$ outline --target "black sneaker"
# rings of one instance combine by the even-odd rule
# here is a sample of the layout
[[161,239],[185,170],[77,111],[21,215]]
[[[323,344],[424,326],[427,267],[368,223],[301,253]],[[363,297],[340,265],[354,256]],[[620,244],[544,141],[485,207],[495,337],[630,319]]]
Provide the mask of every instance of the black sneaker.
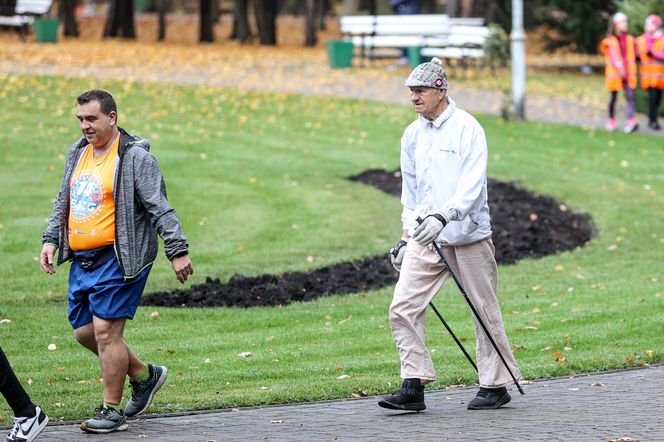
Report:
[[468,407],[469,410],[473,410],[496,409],[510,402],[511,398],[505,387],[497,388],[487,388],[481,387],[475,398],[469,402]]
[[122,410],[119,411],[111,407],[107,407],[102,404],[96,411],[96,413],[94,417],[81,423],[80,427],[84,432],[101,434],[119,431],[124,431],[128,429],[128,423]]
[[657,121],[651,121],[648,126],[653,130],[658,131],[662,128],[661,127]]
[[36,412],[34,416],[30,418],[26,417],[18,417],[14,419],[14,425],[11,431],[6,437],[5,442],[31,442],[41,433],[46,426],[49,420],[47,416],[40,407],[36,406],[35,409]]
[[420,411],[426,408],[424,401],[424,387],[421,383],[420,379],[405,379],[401,388],[393,394],[385,397],[380,401],[379,400],[378,405],[384,408],[399,410]]
[[154,396],[166,380],[168,371],[166,367],[148,364],[149,374],[149,378],[141,383],[134,380],[130,379],[130,384],[132,388],[131,397],[125,408],[125,415],[130,418],[139,415],[147,409],[151,403]]

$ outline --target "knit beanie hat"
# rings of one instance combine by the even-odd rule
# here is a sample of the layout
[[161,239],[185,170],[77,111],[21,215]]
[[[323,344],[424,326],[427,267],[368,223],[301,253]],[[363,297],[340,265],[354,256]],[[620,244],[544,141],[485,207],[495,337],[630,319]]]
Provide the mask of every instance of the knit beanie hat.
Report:
[[430,62],[426,62],[419,65],[412,71],[405,82],[405,86],[410,88],[415,87],[425,87],[445,90],[448,89],[448,84],[447,77],[442,67],[442,63],[440,59],[435,56]]
[[658,15],[652,14],[647,17],[645,22],[646,24],[651,23],[657,28],[661,27],[662,23],[662,20]]

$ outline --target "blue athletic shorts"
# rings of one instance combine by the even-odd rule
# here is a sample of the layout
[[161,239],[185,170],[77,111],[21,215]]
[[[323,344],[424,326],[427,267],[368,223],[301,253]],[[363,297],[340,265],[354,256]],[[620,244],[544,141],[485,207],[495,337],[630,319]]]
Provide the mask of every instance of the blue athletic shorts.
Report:
[[77,260],[73,261],[70,269],[69,280],[68,307],[68,316],[72,327],[76,329],[91,322],[93,316],[104,319],[133,318],[136,312],[150,271],[151,265],[142,270],[135,278],[125,280],[116,256],[92,271],[83,270]]

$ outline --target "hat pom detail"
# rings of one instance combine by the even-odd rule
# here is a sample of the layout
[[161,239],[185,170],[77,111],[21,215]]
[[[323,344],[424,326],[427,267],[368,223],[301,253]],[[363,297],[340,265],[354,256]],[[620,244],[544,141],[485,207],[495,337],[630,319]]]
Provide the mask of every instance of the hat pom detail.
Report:
[[442,62],[438,57],[434,57],[431,59],[431,63],[433,63],[439,66],[442,66]]

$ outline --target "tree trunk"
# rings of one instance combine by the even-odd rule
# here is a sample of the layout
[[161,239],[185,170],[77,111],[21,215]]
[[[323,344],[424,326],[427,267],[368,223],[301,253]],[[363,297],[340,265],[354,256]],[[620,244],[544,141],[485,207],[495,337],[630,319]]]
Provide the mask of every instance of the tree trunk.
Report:
[[447,5],[446,12],[449,17],[457,17],[458,15],[458,1],[456,0],[447,0]]
[[200,0],[200,35],[199,42],[214,42],[214,22],[216,21],[213,15],[213,0]]
[[322,0],[322,5],[320,9],[319,22],[319,28],[326,31],[327,27],[325,19],[328,14],[332,15],[334,12],[331,2],[331,0]]
[[251,36],[248,18],[248,14],[249,0],[234,0],[234,7],[233,30],[230,37],[232,39],[237,38],[240,43],[245,43]]
[[104,33],[104,37],[115,37],[119,36],[130,39],[135,39],[136,37],[134,22],[134,7],[133,0],[112,0],[108,13],[108,17]]
[[63,24],[63,35],[70,37],[77,37],[80,35],[77,22],[75,17],[74,10],[76,4],[76,0],[60,0],[58,7],[58,15]]
[[164,41],[166,32],[166,15],[170,5],[170,0],[159,0],[157,5],[158,9],[158,41]]
[[276,24],[277,0],[254,0],[254,11],[255,13],[259,36],[259,40],[262,45],[276,45]]
[[488,20],[489,7],[488,0],[474,0],[472,3],[470,17],[482,17]]
[[306,27],[305,38],[305,47],[314,47],[317,42],[316,28],[317,6],[320,2],[313,0],[305,0]]

